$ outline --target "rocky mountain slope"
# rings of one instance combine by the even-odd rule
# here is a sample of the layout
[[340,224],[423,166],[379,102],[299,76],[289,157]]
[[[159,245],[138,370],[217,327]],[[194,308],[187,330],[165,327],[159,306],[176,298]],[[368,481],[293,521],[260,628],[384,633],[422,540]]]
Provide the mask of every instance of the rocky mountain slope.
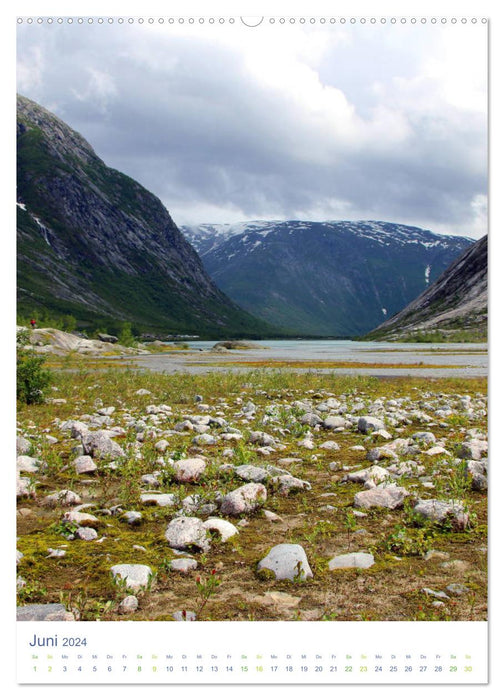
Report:
[[54,315],[73,314],[83,326],[101,324],[112,330],[122,321],[132,322],[141,330],[194,333],[215,336],[267,335],[272,329],[240,309],[217,288],[205,271],[197,254],[181,234],[160,200],[132,179],[106,166],[85,140],[62,121],[34,102],[19,95],[17,104],[17,213],[18,313],[29,315],[47,312]]
[[418,228],[377,221],[333,222],[288,221],[283,222],[255,221],[232,225],[202,225],[180,229],[200,254],[206,269],[217,285],[239,305],[260,318],[300,334],[334,336],[357,336],[368,332],[406,306],[446,269],[473,241],[469,238],[439,235]]
[[486,235],[470,247],[431,285],[416,299],[390,320],[381,325],[368,336],[374,339],[401,339],[415,333],[438,331],[448,339],[461,330],[475,339],[486,339],[487,333],[488,295],[488,244]]

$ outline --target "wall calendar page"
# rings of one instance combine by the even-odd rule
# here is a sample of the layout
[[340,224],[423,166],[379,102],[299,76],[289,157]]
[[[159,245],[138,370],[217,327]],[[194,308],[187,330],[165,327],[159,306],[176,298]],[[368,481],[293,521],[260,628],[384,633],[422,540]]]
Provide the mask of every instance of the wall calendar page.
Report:
[[129,10],[107,14],[20,14],[12,20],[16,35],[16,258],[17,280],[16,361],[16,659],[18,688],[24,692],[33,686],[192,685],[398,685],[488,685],[488,83],[489,17],[472,14],[435,14],[351,13],[325,8],[256,13]]

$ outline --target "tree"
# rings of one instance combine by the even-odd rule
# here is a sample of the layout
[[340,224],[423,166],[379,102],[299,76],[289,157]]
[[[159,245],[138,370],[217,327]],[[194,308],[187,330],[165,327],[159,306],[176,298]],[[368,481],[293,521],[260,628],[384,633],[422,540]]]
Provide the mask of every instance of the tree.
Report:
[[36,354],[33,350],[26,347],[29,342],[29,334],[27,330],[22,330],[17,333],[16,341],[17,345],[17,356],[16,393],[17,399],[22,402],[27,404],[42,403],[44,400],[44,395],[52,379],[52,375],[50,371],[43,367],[45,361],[44,357]]

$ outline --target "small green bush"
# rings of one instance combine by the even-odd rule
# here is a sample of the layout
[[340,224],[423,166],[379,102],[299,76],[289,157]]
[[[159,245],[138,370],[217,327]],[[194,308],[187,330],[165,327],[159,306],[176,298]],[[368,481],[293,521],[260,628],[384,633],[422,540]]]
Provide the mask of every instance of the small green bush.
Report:
[[126,347],[135,347],[137,344],[136,340],[132,332],[132,327],[130,323],[126,322],[122,325],[118,340],[119,344]]
[[52,380],[52,375],[50,371],[44,368],[45,358],[37,354],[32,350],[25,348],[25,346],[29,341],[29,335],[27,331],[20,331],[17,335],[17,359],[16,392],[17,399],[22,402],[28,404],[42,403],[44,400],[44,394]]

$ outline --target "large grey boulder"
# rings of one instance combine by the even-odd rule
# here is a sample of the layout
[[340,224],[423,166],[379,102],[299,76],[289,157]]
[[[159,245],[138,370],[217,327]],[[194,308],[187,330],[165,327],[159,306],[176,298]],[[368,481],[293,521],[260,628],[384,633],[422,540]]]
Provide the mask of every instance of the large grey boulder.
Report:
[[414,513],[424,519],[437,524],[441,524],[446,522],[450,522],[453,528],[460,531],[465,529],[469,523],[469,514],[466,508],[462,502],[454,500],[450,501],[442,501],[435,499],[418,500],[413,510]]
[[81,438],[83,447],[85,454],[94,457],[109,458],[113,459],[125,456],[123,448],[112,440],[106,431],[103,430],[93,431],[94,432],[89,431],[84,433]]
[[375,507],[379,507],[386,508],[391,510],[399,508],[403,505],[405,499],[409,494],[404,487],[393,487],[384,488],[374,488],[364,491],[358,492],[354,498],[354,506],[359,509],[367,509]]
[[189,459],[177,460],[173,466],[175,480],[180,483],[187,483],[196,482],[200,476],[205,472],[206,464],[204,460],[200,458],[193,458]]
[[327,430],[334,430],[340,428],[345,428],[351,425],[343,416],[333,415],[329,415],[324,419],[323,424],[323,428]]
[[276,580],[281,580],[285,579],[293,581],[294,579],[302,581],[309,577],[314,577],[309,565],[306,554],[302,546],[295,544],[280,544],[273,547],[266,556],[258,563],[258,572],[265,570],[273,573]]
[[96,464],[93,460],[91,456],[87,455],[77,457],[73,462],[73,465],[77,474],[93,473],[97,471],[98,468]]
[[358,431],[366,434],[371,432],[386,429],[383,421],[374,416],[360,416],[358,422]]
[[181,516],[172,520],[165,531],[165,537],[171,547],[178,550],[190,550],[194,549],[207,552],[210,548],[210,539],[209,534],[201,519],[194,517]]

